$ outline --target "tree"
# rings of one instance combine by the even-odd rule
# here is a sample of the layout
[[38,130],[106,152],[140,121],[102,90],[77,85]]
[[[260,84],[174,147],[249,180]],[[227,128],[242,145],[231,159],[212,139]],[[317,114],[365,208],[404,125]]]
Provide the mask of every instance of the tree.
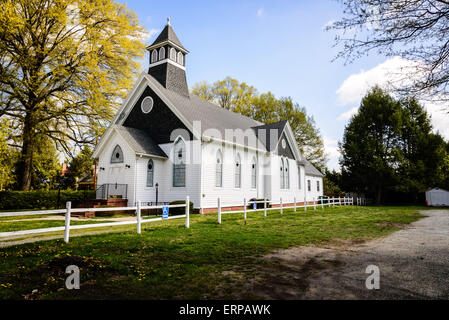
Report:
[[99,129],[111,119],[119,103],[131,86],[139,66],[135,59],[143,56],[144,50],[143,44],[139,39],[145,31],[139,24],[137,16],[123,5],[111,0],[3,0],[0,9],[0,117],[7,117],[21,151],[21,156],[19,185],[23,191],[31,188],[34,146],[39,138],[46,136],[59,148],[69,154],[72,144],[92,143]]
[[344,194],[341,187],[342,183],[342,177],[341,173],[334,170],[330,171],[326,168],[325,170],[325,174],[323,178],[323,191],[324,195],[333,197],[334,196],[340,196]]
[[[42,136],[33,146],[33,153],[34,153],[32,166],[31,181],[31,188],[35,190],[44,189],[50,190],[56,187],[58,177],[61,173],[62,168],[58,158],[58,153],[52,140],[46,136]],[[20,168],[20,160],[17,164],[18,168]]]
[[359,111],[351,120],[345,129],[343,141],[340,145],[342,173],[343,188],[361,192],[367,192],[375,195],[377,204],[382,203],[382,196],[385,190],[404,192],[416,196],[427,188],[439,183],[444,175],[444,162],[447,145],[441,136],[432,132],[429,116],[414,98],[396,100],[376,86],[363,98]]
[[70,174],[79,179],[85,177],[93,177],[93,170],[94,160],[92,157],[93,152],[90,147],[86,145],[80,152],[79,154],[70,161],[69,167]]
[[313,117],[307,115],[306,109],[293,102],[291,97],[276,98],[271,92],[259,94],[255,88],[244,83],[240,83],[236,80],[228,77],[224,80],[215,82],[212,86],[205,82],[198,83],[193,86],[192,93],[208,101],[214,102],[227,109],[242,114],[260,122],[267,123],[272,123],[284,120],[288,120],[291,126],[297,142],[301,151],[310,162],[317,167],[324,170],[326,159],[324,149],[324,144],[319,131],[315,124]]
[[8,123],[2,119],[0,121],[0,191],[4,189],[15,182],[15,178],[13,170],[14,164],[14,151],[8,146],[7,142],[8,136],[10,133]]
[[214,82],[211,86],[205,81],[195,84],[192,88],[192,93],[208,101],[214,102],[218,104],[223,108],[236,112],[241,113],[246,111],[252,100],[257,95],[257,91],[255,88],[230,77],[227,77],[223,80]]
[[[351,0],[340,0],[344,9],[344,17],[326,28],[339,31],[336,37],[336,45],[344,45],[337,57],[351,61],[373,51],[385,56],[399,56],[416,62],[407,69],[404,79],[407,84],[400,90],[406,95],[431,94],[440,98],[448,93],[449,75],[449,47],[448,43],[449,35],[449,2],[444,0]],[[404,81],[400,81],[403,86]],[[417,77],[418,73],[421,77]]]

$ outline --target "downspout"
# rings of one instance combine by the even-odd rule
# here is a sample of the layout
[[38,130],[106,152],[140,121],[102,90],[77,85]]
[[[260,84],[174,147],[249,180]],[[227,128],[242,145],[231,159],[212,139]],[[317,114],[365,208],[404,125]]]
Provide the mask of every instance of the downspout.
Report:
[[306,182],[306,176],[305,165],[304,168],[304,203],[306,202],[307,198],[307,188],[308,186],[306,184],[307,180]]
[[137,205],[137,198],[136,200],[137,192],[137,154],[135,155],[135,159],[134,176],[134,204]]
[[199,197],[200,205],[200,214],[202,215],[204,214],[203,205],[203,196],[202,198],[203,192],[203,185],[204,183],[203,178],[204,180],[203,171],[204,160],[203,157],[203,142],[201,138],[200,141],[200,155],[201,159],[200,172],[200,193]]

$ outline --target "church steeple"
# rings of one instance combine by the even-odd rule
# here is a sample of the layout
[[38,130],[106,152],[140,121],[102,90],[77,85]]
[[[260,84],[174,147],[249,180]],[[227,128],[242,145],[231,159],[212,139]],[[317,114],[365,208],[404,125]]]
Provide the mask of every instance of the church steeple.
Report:
[[156,39],[147,49],[150,53],[150,58],[149,73],[166,88],[188,97],[189,95],[185,70],[185,56],[190,52],[184,48],[174,31],[168,17],[167,24],[165,27]]

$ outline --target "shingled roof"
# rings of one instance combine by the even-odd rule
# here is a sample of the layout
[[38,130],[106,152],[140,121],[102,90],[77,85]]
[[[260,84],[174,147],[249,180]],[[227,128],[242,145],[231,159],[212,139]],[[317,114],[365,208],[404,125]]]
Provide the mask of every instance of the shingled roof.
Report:
[[[265,146],[268,151],[274,151],[276,148],[278,142],[288,122],[289,121],[285,120],[280,122],[265,124],[260,126],[254,127],[255,132],[256,130],[256,135],[258,135],[258,138],[263,142]],[[265,140],[263,137],[259,137],[260,130],[265,130]],[[271,133],[273,129],[277,131],[277,136],[275,137],[271,137]]]
[[323,177],[324,175],[308,161],[306,159],[305,161],[305,171],[306,175],[312,176]]
[[145,133],[144,131],[137,129],[118,125],[114,125],[114,127],[119,133],[127,142],[134,151],[139,154],[155,156],[164,158],[168,158],[162,149],[152,140],[150,136]]
[[181,43],[170,24],[167,24],[165,27],[156,39],[149,47],[152,47],[158,44],[162,43],[166,41],[169,41],[183,49],[187,51]]
[[[150,75],[146,74],[147,79],[171,101],[186,120],[192,125],[194,121],[201,121],[201,131],[202,135],[207,129],[215,129],[219,131],[224,141],[226,137],[225,130],[227,129],[236,130],[240,129],[243,130],[252,129],[247,132],[253,133],[256,142],[257,137],[253,128],[263,125],[263,123],[242,115],[223,108],[216,104],[206,101],[195,95],[191,95],[187,97],[179,94],[162,86],[155,78]],[[262,145],[266,144],[261,141]]]

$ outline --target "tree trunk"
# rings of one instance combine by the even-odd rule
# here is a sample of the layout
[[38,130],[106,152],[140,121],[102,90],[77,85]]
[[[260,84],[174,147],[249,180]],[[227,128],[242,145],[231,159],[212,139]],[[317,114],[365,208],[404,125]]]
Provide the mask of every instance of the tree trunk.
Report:
[[33,134],[34,130],[31,119],[31,117],[28,113],[24,121],[23,136],[23,142],[21,154],[21,162],[20,171],[21,169],[20,175],[21,179],[20,180],[20,189],[23,191],[30,191],[31,187],[32,166],[33,150]]
[[381,205],[382,195],[382,187],[380,186],[377,187],[376,201],[376,205]]

